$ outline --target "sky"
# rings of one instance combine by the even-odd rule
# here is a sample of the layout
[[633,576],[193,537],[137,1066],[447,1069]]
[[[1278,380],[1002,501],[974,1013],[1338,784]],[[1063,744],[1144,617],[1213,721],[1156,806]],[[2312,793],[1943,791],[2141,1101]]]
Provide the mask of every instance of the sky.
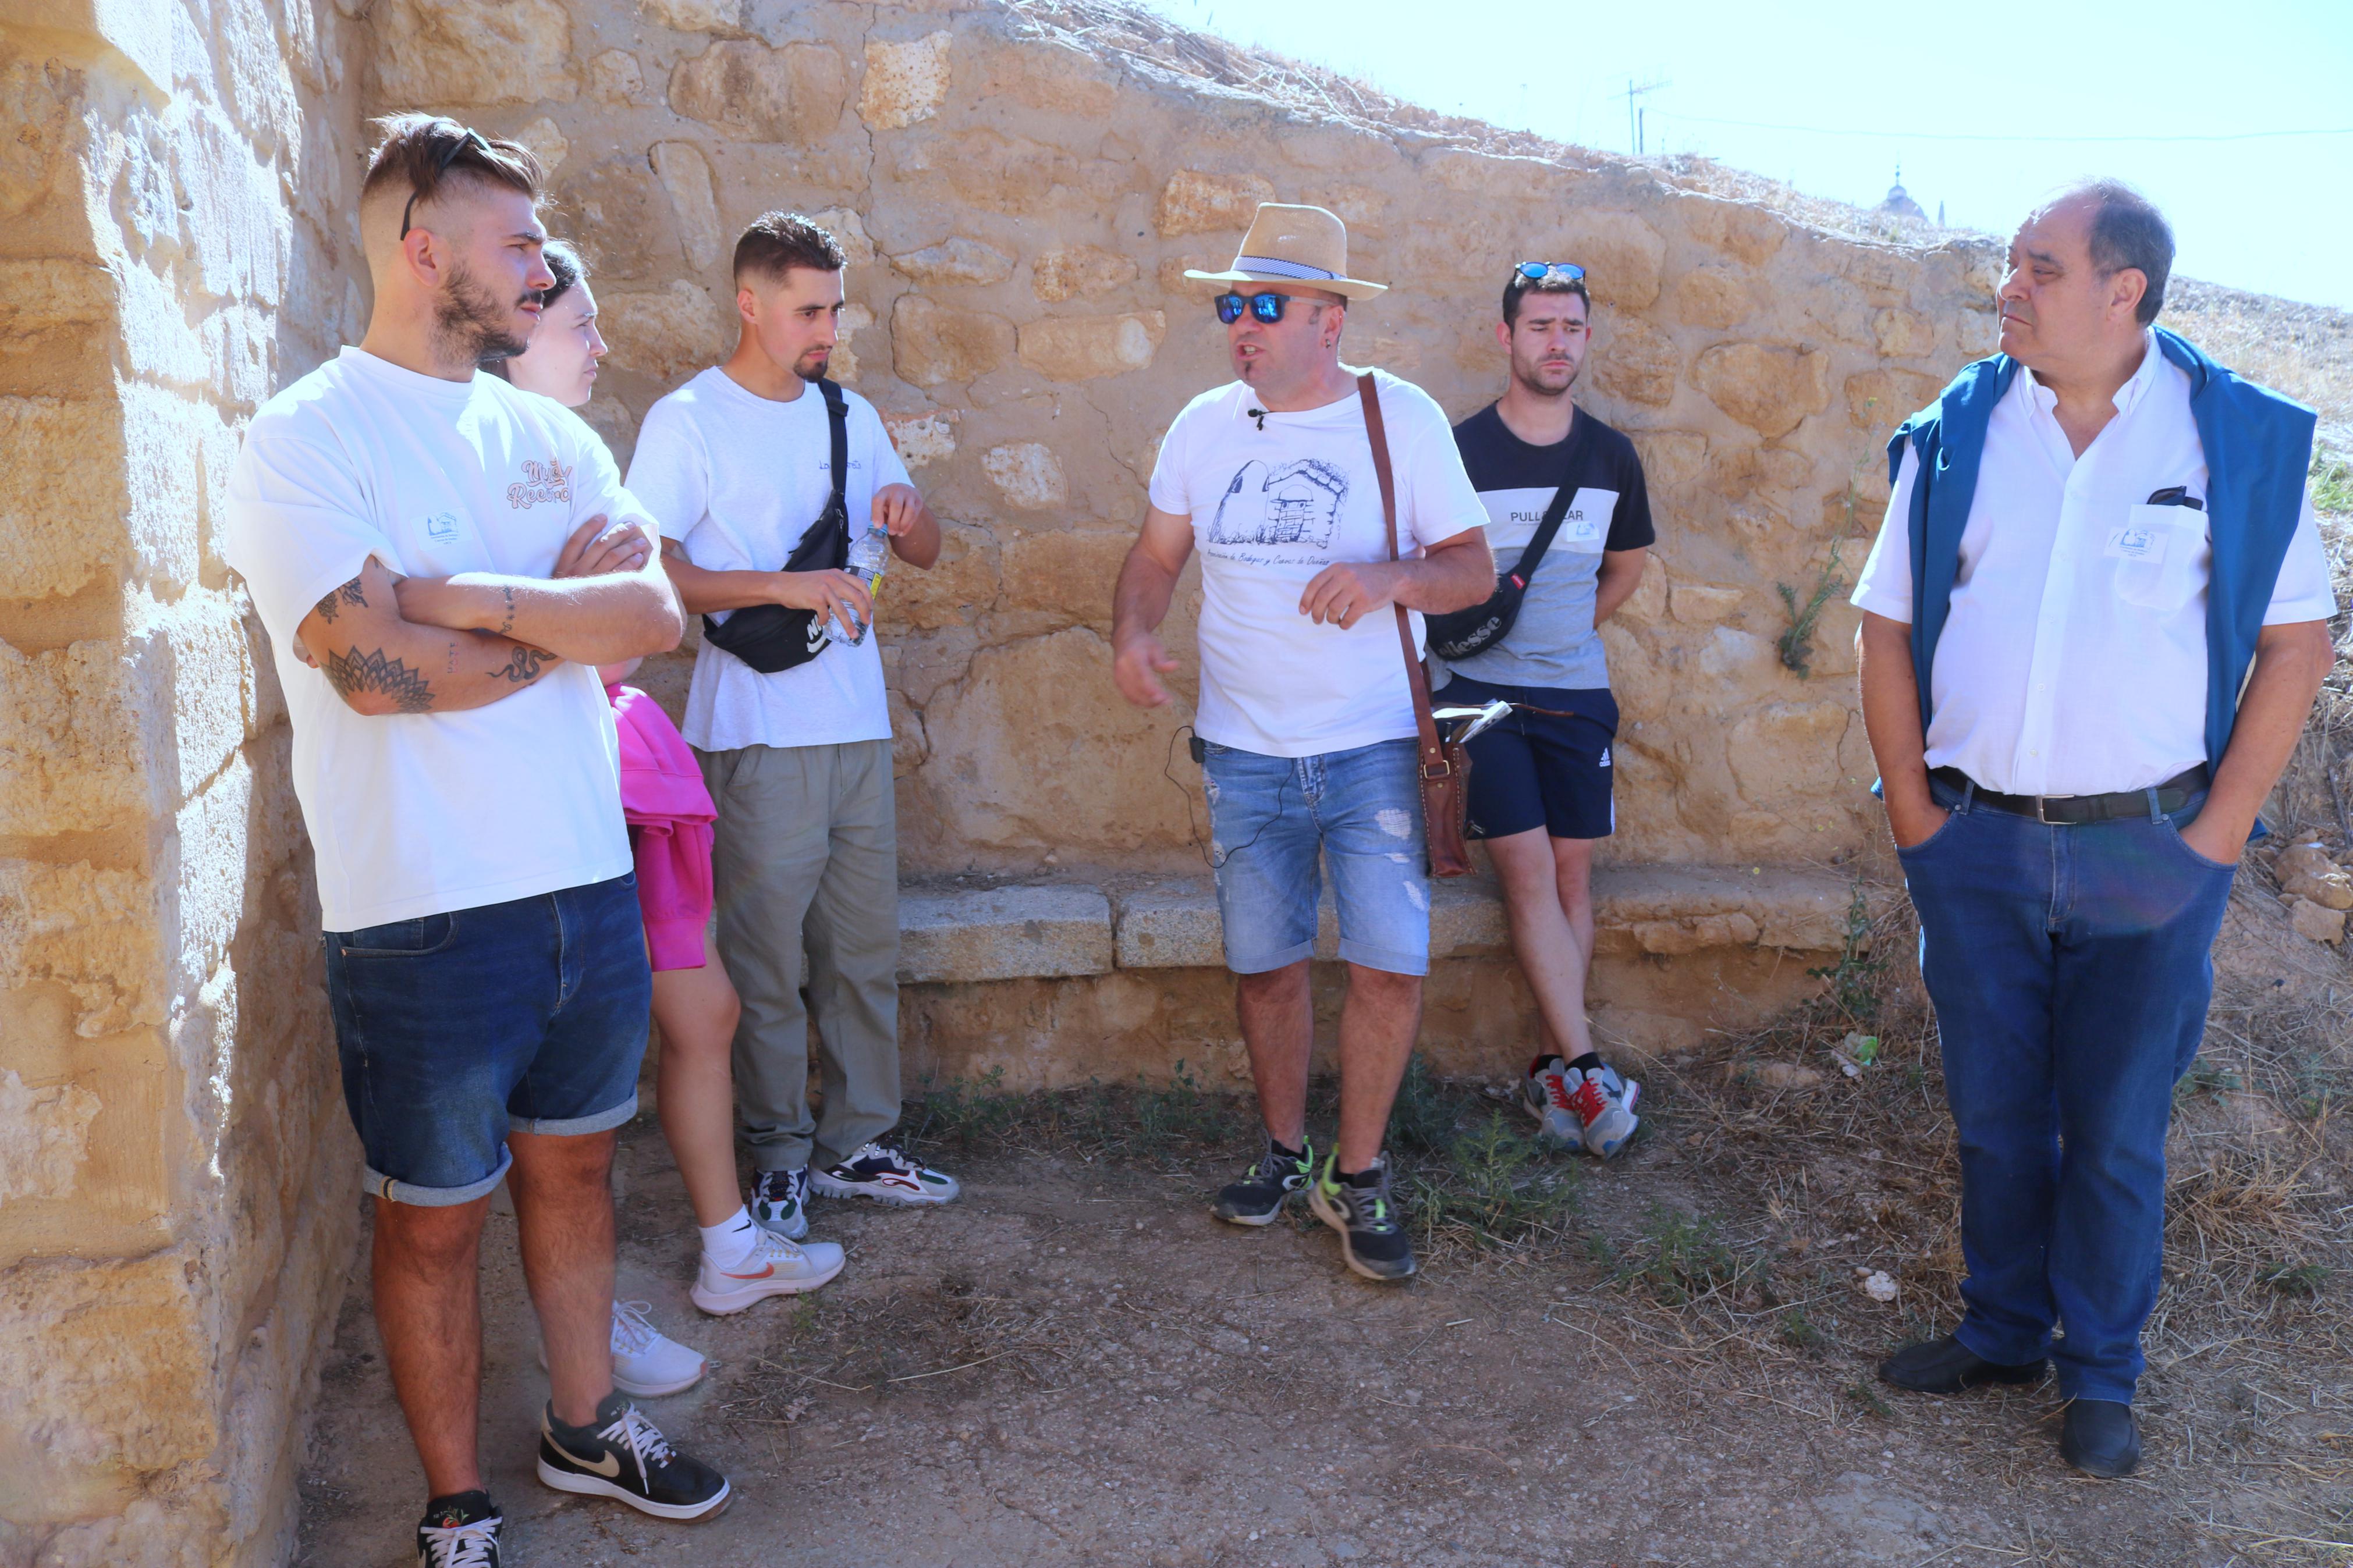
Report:
[[1523,0],[1145,0],[1151,8],[1191,27],[1336,69],[1410,101],[1599,150],[1630,152],[1627,88],[1661,83],[1642,97],[1647,151],[1702,154],[1831,199],[1875,205],[1901,166],[1904,184],[1931,218],[2007,236],[2042,192],[2070,177],[2095,174],[2129,179],[2154,198],[2176,226],[2179,273],[2210,281],[2353,310],[2353,0],[2144,0],[2124,5],[2045,0],[2038,6],[1926,7],[1820,0],[1769,8],[1744,0],[1546,6]]

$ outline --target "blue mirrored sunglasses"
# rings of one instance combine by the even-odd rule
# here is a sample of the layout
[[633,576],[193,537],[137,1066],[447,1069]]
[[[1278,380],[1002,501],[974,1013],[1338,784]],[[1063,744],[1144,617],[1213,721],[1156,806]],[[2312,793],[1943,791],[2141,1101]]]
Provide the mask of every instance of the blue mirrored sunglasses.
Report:
[[1249,297],[1229,292],[1215,297],[1214,303],[1219,321],[1229,325],[1239,321],[1246,310],[1260,322],[1273,323],[1282,320],[1289,296],[1279,293],[1262,293]]
[[1542,280],[1549,277],[1558,277],[1570,281],[1581,281],[1586,275],[1583,268],[1576,264],[1565,263],[1523,262],[1516,265],[1515,271],[1521,277],[1532,282]]

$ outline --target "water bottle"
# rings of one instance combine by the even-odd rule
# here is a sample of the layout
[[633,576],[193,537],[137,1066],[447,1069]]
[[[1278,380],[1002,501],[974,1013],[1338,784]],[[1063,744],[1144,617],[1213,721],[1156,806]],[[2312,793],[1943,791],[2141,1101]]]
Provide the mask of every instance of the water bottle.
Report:
[[[870,526],[868,530],[851,542],[845,569],[858,576],[865,584],[871,596],[878,588],[889,558],[889,535],[880,526]],[[869,626],[861,626],[857,636],[852,638],[853,645],[861,643]]]

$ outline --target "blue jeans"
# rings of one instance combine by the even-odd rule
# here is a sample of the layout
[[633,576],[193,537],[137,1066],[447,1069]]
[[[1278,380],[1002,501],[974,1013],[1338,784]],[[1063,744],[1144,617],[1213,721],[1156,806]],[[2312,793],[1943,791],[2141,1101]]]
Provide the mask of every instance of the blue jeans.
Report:
[[1311,956],[1315,943],[1321,886],[1319,853],[1335,889],[1341,959],[1371,969],[1409,975],[1426,975],[1429,965],[1429,884],[1414,740],[1397,740],[1300,759],[1275,757],[1211,743],[1205,747],[1205,789],[1211,816],[1212,850],[1228,965],[1236,973],[1269,973]]
[[347,1109],[364,1148],[367,1190],[390,1201],[433,1207],[470,1203],[496,1188],[511,1163],[509,1131],[556,1135],[594,1133],[617,1127],[635,1115],[637,1079],[648,1037],[652,984],[634,875],[555,892],[322,936]]
[[1936,798],[1953,814],[1935,836],[1899,855],[1919,919],[1921,971],[1938,1019],[1948,1101],[1957,1130],[1961,1169],[1965,1314],[1956,1337],[1980,1357],[2011,1365],[2052,1356],[2063,1394],[2129,1403],[2144,1363],[2138,1335],[2158,1298],[2164,1215],[2165,1144],[2174,1087],[2198,1053],[2213,983],[2211,958],[2235,868],[2196,854],[2178,832],[2204,804],[2198,795],[2170,819],[2151,805],[2148,817],[2054,826],[1990,809],[1939,783]]

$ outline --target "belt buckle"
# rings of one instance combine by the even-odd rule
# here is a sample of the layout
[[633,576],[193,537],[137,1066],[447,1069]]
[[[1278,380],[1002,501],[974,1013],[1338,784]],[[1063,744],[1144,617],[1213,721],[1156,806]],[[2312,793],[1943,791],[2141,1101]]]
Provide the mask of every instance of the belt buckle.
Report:
[[2053,823],[2047,814],[2047,802],[2050,797],[2035,796],[2033,798],[2035,808],[2035,817],[2038,824],[2045,826],[2064,825]]

